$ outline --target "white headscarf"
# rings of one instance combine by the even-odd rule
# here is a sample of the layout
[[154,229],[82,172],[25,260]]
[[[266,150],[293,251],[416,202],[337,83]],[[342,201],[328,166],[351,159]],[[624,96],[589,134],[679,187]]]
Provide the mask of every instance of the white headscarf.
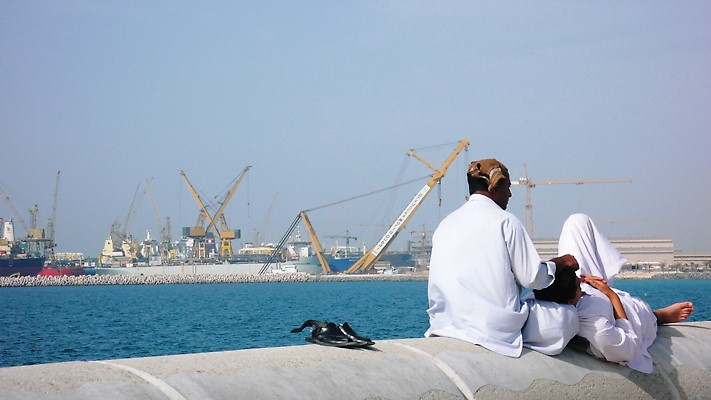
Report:
[[585,274],[602,277],[611,285],[615,275],[627,261],[621,254],[596,227],[590,217],[584,214],[573,214],[564,223],[558,245],[558,255],[571,254],[576,258],[580,267],[578,274]]

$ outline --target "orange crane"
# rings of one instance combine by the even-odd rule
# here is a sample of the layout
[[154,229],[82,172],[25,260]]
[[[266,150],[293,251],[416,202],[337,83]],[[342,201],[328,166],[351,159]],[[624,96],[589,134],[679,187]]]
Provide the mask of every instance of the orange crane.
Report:
[[414,152],[413,149],[408,150],[407,155],[413,156],[434,171],[430,179],[425,185],[413,198],[378,243],[367,252],[346,271],[348,273],[354,273],[360,271],[366,271],[374,265],[397,235],[402,230],[434,186],[439,183],[446,173],[447,169],[455,159],[457,155],[469,145],[469,141],[463,138],[456,148],[439,168],[435,168],[428,162]]
[[512,186],[526,186],[526,203],[525,207],[526,221],[525,226],[530,237],[533,237],[533,207],[531,197],[531,189],[539,185],[570,184],[579,185],[593,183],[628,183],[632,181],[629,179],[602,179],[580,180],[553,180],[533,182],[529,180],[527,165],[524,164],[525,177],[511,182]]

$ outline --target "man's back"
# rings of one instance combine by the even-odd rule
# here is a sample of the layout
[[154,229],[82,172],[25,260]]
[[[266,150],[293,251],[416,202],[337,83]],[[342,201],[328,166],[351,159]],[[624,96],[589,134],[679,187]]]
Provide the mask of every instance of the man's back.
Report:
[[516,282],[521,279],[525,285],[538,284],[540,259],[522,225],[515,216],[503,210],[488,197],[480,195],[472,195],[468,202],[445,218],[434,234],[428,291],[430,328],[426,334],[454,337],[478,344],[505,355],[514,356],[520,355],[522,343],[521,330],[527,316],[527,310],[521,308],[519,298],[520,288]]

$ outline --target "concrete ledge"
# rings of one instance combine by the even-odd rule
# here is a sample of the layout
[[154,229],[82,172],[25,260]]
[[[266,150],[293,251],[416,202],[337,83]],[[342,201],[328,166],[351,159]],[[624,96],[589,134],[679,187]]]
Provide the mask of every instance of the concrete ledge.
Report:
[[411,339],[378,341],[373,348],[357,350],[310,345],[103,361],[73,362],[6,368],[0,369],[0,399],[241,399],[456,399],[479,398],[514,399],[600,398],[609,399],[711,399],[711,321],[663,326],[651,350],[656,365],[653,374],[643,374],[618,365],[597,360],[582,352],[568,349],[555,358],[527,350],[517,359],[501,356],[465,342],[448,338]]

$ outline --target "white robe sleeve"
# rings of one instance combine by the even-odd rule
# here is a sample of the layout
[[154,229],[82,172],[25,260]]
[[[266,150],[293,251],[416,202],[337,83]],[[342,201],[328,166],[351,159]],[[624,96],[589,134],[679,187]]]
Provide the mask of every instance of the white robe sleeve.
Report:
[[504,222],[503,228],[506,240],[512,271],[518,283],[525,288],[534,289],[542,289],[548,287],[554,281],[556,270],[555,263],[551,262],[542,262],[538,253],[532,241],[526,232],[523,226],[518,220],[509,219]]
[[522,330],[523,342],[523,346],[548,355],[557,355],[561,353],[572,338],[578,333],[579,327],[578,313],[575,307],[571,305],[567,305],[546,301],[537,300],[530,294],[524,301],[529,310],[528,318]]
[[597,357],[613,362],[625,364],[634,359],[639,344],[639,340],[630,321],[623,319],[614,319],[611,305],[606,299],[595,296],[586,296],[579,304],[578,310],[580,322],[580,329],[578,335],[586,338],[590,343],[590,353]]

